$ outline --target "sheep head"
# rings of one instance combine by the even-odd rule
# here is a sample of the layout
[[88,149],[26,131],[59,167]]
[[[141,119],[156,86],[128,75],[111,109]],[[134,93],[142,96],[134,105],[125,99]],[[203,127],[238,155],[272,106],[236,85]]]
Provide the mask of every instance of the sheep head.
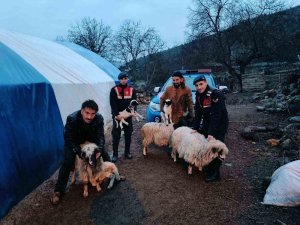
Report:
[[214,153],[216,157],[218,157],[223,160],[226,158],[226,154],[227,156],[229,151],[226,145],[222,142],[218,140],[212,140],[214,141],[209,141],[208,144],[208,149]]

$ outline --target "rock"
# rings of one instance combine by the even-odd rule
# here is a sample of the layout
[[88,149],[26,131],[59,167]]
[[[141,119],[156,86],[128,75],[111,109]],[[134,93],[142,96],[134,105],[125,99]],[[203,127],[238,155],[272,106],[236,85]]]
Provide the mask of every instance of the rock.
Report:
[[288,124],[283,130],[285,132],[296,130],[299,130],[300,128],[300,124],[298,123],[290,123],[292,124]]
[[264,111],[265,110],[265,106],[256,106],[257,111]]
[[240,134],[242,137],[248,140],[254,141],[257,142],[259,141],[259,135],[251,130],[249,127],[246,127]]
[[268,139],[266,142],[273,147],[278,146],[280,144],[280,140],[274,139]]
[[294,103],[296,104],[292,103],[294,104],[289,104],[288,107],[289,112],[292,114],[299,114],[300,112],[300,103]]
[[292,117],[288,119],[290,123],[291,121],[292,123],[295,122],[296,123],[300,123],[300,116],[295,116],[293,117]]
[[287,139],[285,140],[281,143],[281,147],[284,149],[290,149],[292,145],[292,143],[291,139]]

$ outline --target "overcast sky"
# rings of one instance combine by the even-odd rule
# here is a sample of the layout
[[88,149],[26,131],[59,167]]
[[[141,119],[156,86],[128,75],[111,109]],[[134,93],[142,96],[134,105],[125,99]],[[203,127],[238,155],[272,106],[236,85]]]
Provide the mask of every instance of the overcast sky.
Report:
[[[94,18],[99,21],[102,20],[105,25],[109,25],[115,32],[125,19],[130,19],[137,21],[141,21],[142,25],[146,27],[150,26],[155,28],[163,40],[167,43],[168,47],[184,43],[186,37],[185,34],[187,21],[188,7],[192,5],[192,0],[22,0],[0,0],[0,29],[6,29],[48,39],[53,40],[58,36],[66,36],[67,32],[71,25],[81,21],[82,18],[87,17]],[[300,0],[292,0],[294,5],[300,5]]]

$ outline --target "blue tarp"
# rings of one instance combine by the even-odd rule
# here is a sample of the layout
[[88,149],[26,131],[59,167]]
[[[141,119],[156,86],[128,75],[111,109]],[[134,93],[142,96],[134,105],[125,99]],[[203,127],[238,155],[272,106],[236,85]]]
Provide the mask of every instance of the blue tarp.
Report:
[[54,94],[53,90],[49,82],[36,70],[19,56],[0,42],[0,138],[1,142],[0,173],[0,218],[4,215],[11,206],[15,204],[56,170],[62,156],[63,142],[63,124]]

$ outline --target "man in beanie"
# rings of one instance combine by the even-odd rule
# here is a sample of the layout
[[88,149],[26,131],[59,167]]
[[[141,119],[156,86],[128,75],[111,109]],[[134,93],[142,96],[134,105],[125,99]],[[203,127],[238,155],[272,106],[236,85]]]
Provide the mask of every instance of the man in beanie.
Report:
[[[228,126],[228,115],[227,110],[225,104],[225,100],[224,96],[220,90],[211,88],[208,84],[204,75],[202,74],[195,78],[193,83],[197,90],[196,96],[195,111],[195,118],[193,128],[194,129],[205,136],[209,140],[213,138],[224,142],[225,136]],[[222,163],[221,159],[217,158],[204,168],[206,182],[216,181],[220,179],[220,167]]]
[[173,86],[169,86],[164,93],[160,98],[160,111],[163,112],[163,104],[164,100],[169,99],[172,101],[172,118],[174,129],[175,129],[181,126],[187,126],[188,124],[187,118],[189,118],[189,120],[192,120],[194,116],[193,104],[192,97],[192,93],[190,88],[186,86],[185,85],[185,80],[181,72],[177,71],[172,74]]
[[[115,162],[118,160],[118,148],[121,135],[121,128],[115,121],[116,118],[119,122],[122,118],[119,113],[128,107],[132,99],[136,99],[136,93],[133,87],[129,86],[128,81],[128,72],[121,72],[118,76],[119,84],[115,86],[111,89],[110,96],[110,103],[113,121],[112,135],[113,139],[113,154],[112,161]],[[128,122],[128,125],[124,125],[125,147],[125,158],[132,159],[132,156],[130,152],[131,137],[133,130],[132,117],[130,117],[124,120]]]

